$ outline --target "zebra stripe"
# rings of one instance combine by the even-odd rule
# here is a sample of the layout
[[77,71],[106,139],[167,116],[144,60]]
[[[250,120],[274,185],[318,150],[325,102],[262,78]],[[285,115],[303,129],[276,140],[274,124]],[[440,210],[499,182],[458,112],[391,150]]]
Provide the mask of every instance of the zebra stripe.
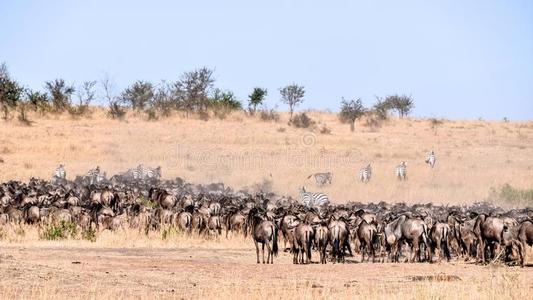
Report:
[[143,179],[155,179],[159,180],[161,176],[161,167],[156,167],[158,168],[143,168],[141,174],[143,175],[141,175]]
[[403,161],[396,167],[396,174],[398,179],[402,181],[407,179],[406,175],[407,177],[406,168],[406,163],[407,162]]
[[155,179],[159,180],[161,176],[161,167],[153,168],[145,167],[141,164],[136,167],[136,168],[127,170],[125,174],[125,175],[130,178],[134,180],[138,180]]
[[366,183],[368,183],[371,177],[372,170],[370,164],[369,164],[365,167],[360,169],[360,178],[361,182]]
[[433,149],[428,155],[425,161],[431,168],[433,168],[436,160],[436,159]]
[[63,164],[61,164],[54,170],[53,177],[61,179],[66,179],[66,172]]
[[332,173],[330,172],[326,172],[324,173],[317,173],[309,175],[308,178],[314,177],[315,182],[318,186],[322,186],[329,183],[330,185],[332,182]]
[[323,193],[317,193],[307,192],[303,186],[301,190],[300,189],[299,197],[302,204],[309,208],[312,207],[318,207],[326,205],[328,205],[330,201],[327,195]]
[[95,184],[103,182],[106,178],[105,172],[101,172],[100,167],[98,166],[94,169],[92,169],[88,171],[86,175],[89,179],[90,184]]

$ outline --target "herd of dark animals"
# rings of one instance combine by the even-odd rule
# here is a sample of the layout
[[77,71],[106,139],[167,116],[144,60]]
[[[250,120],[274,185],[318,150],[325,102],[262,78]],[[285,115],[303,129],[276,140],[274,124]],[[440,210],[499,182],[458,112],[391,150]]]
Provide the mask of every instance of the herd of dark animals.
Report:
[[[115,230],[126,227],[135,228],[146,233],[168,227],[191,234],[219,239],[223,229],[229,234],[241,234],[252,237],[256,248],[257,263],[260,263],[260,245],[262,249],[262,263],[273,263],[273,257],[278,254],[278,241],[284,240],[284,251],[292,251],[294,263],[311,263],[312,250],[319,251],[320,263],[333,262],[345,262],[345,257],[360,253],[363,261],[399,262],[401,257],[405,257],[406,261],[440,261],[444,259],[472,259],[482,263],[499,260],[525,265],[525,252],[533,243],[533,208],[507,210],[485,203],[478,203],[471,206],[439,206],[431,204],[416,204],[410,206],[402,203],[390,204],[384,202],[366,204],[354,202],[309,207],[290,197],[281,197],[271,193],[250,193],[246,191],[234,191],[222,184],[194,185],[177,178],[173,180],[162,180],[158,177],[127,176],[128,172],[95,183],[87,176],[77,176],[74,181],[68,181],[62,172],[61,176],[49,181],[31,178],[29,182],[10,181],[0,184],[0,226],[19,223],[37,224],[71,222],[83,230]],[[265,246],[267,250],[267,257],[265,261]]]

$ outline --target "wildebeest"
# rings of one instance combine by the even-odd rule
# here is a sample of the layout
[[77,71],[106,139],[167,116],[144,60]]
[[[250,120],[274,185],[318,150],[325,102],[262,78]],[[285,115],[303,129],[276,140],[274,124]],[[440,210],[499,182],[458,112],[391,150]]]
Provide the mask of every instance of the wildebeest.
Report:
[[262,259],[263,265],[265,262],[264,248],[266,244],[267,250],[267,258],[266,263],[270,263],[273,264],[273,256],[277,256],[278,252],[277,235],[278,230],[273,222],[264,219],[260,216],[257,208],[250,209],[249,215],[247,221],[247,227],[245,231],[245,238],[250,231],[256,248],[257,263],[260,263],[259,256],[259,247],[258,243],[262,245]]
[[521,263],[522,266],[525,266],[525,261],[527,245],[529,246],[533,246],[533,222],[529,220],[523,221],[520,225],[518,232],[518,238],[521,243],[522,243],[524,252],[523,259]]

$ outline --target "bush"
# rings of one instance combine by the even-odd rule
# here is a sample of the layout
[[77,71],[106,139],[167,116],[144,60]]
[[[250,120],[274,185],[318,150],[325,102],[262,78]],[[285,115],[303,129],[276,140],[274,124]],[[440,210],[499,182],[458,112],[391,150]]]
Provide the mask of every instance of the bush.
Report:
[[275,110],[271,109],[262,109],[260,112],[260,116],[261,120],[266,121],[271,121],[278,122],[280,118],[280,115]]
[[150,109],[146,109],[145,111],[148,121],[154,121],[158,120],[158,116],[154,108],[148,108]]
[[315,121],[313,121],[310,117],[309,118],[305,112],[303,113],[294,115],[293,119],[292,117],[291,125],[297,128],[308,128],[315,125]]
[[62,220],[58,224],[52,223],[44,226],[43,233],[42,231],[41,237],[42,239],[51,240],[57,240],[76,237],[77,231],[76,224],[71,222],[67,222]]
[[112,119],[116,119],[123,120],[124,116],[126,115],[126,111],[118,102],[114,101],[109,104],[109,107],[108,114]]
[[91,228],[88,229],[83,231],[82,234],[82,239],[85,240],[92,242],[96,242],[96,230],[95,230]]
[[372,112],[368,112],[366,116],[364,126],[368,127],[374,130],[381,127],[382,123],[383,120],[381,115]]

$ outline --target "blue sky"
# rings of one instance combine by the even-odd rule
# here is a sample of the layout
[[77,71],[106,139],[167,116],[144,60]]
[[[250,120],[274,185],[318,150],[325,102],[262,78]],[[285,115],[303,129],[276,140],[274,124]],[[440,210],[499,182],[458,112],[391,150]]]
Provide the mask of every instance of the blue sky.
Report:
[[12,75],[31,88],[42,89],[44,81],[60,77],[74,83],[100,78],[107,72],[121,89],[138,79],[153,81],[177,79],[182,72],[203,66],[216,69],[217,86],[234,91],[240,100],[245,100],[253,87],[260,86],[269,89],[268,106],[286,109],[279,101],[278,88],[294,82],[306,86],[306,101],[300,108],[308,108],[337,110],[342,96],[348,98],[361,97],[368,106],[375,102],[375,95],[382,96],[395,93],[413,95],[416,105],[414,116],[460,119],[467,118],[533,120],[533,1],[277,1],[103,1],[0,1],[0,61],[6,62]]

